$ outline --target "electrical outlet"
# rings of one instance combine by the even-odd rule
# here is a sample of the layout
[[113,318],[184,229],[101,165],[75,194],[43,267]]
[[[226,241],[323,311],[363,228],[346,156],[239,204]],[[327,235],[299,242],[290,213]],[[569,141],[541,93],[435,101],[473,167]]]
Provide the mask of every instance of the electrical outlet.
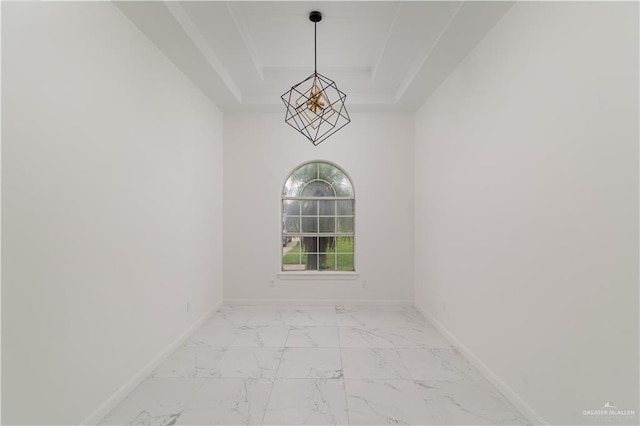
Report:
[[362,283],[362,288],[367,288],[368,286],[367,280],[363,280]]
[[190,302],[187,302],[186,307],[186,311],[189,312],[190,310]]
[[269,283],[270,287],[273,287],[271,288],[275,287],[275,282],[274,280],[270,280]]
[[445,312],[446,312],[446,302],[444,301],[442,302],[441,303],[442,311]]

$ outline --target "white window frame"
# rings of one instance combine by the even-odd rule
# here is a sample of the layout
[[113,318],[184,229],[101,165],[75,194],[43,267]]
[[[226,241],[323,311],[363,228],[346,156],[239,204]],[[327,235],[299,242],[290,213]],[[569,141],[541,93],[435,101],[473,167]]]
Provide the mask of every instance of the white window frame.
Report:
[[[314,160],[300,164],[288,173],[281,187],[280,210],[280,238],[279,249],[280,265],[277,277],[286,280],[356,280],[360,275],[357,273],[356,260],[356,193],[354,188],[353,181],[343,168],[332,162],[324,160]],[[299,237],[309,236],[322,237],[340,237],[348,236],[353,238],[353,271],[319,270],[284,270],[282,240],[288,236]],[[284,221],[285,217],[284,206],[285,202],[291,200],[316,200],[320,201],[343,200],[348,200],[352,202],[353,211],[351,215],[337,215],[337,202],[336,207],[335,215],[328,217],[333,217],[337,220],[338,217],[352,217],[353,221],[353,232],[343,233],[336,232],[330,233],[311,232],[285,233]],[[327,164],[339,170],[349,182],[354,196],[346,197],[335,196],[336,192],[331,182],[318,178],[310,180],[304,184],[305,186],[314,181],[322,181],[332,188],[334,195],[333,197],[304,197],[298,196],[290,197],[284,195],[284,187],[294,173],[298,170],[310,164],[321,163]],[[337,262],[337,250],[334,254]],[[318,212],[315,217],[321,217]],[[301,221],[304,215],[299,215]]]

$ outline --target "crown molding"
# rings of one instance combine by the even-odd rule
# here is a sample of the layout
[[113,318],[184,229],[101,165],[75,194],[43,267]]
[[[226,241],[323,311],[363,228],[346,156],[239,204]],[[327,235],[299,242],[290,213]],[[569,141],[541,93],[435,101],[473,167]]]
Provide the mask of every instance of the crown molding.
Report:
[[389,42],[392,37],[400,12],[401,7],[401,3],[399,1],[396,6],[396,10],[393,18],[390,25],[384,41],[376,56],[372,70],[371,79],[374,80],[388,46]]
[[439,45],[441,39],[448,30],[451,24],[455,19],[462,8],[465,2],[460,2],[458,6],[447,22],[443,27],[440,33],[433,44],[429,48],[424,50],[420,56],[416,60],[408,71],[404,79],[398,88],[395,97],[395,103],[399,102],[402,98],[407,90],[416,78],[420,71],[431,55],[436,47]]
[[165,2],[166,7],[183,29],[196,47],[201,53],[213,69],[218,75],[233,95],[238,103],[242,103],[242,93],[233,80],[231,76],[205,39],[196,26],[182,7],[178,2]]
[[240,17],[240,14],[236,5],[230,2],[226,2],[226,7],[243,42],[246,50],[251,60],[260,79],[264,81],[265,80],[264,69],[248,31],[244,23]]

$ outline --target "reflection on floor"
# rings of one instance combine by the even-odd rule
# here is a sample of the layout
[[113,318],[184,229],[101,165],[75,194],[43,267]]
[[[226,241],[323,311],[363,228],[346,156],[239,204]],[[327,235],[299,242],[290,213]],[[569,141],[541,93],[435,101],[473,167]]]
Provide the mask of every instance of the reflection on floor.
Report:
[[299,307],[267,306],[225,306],[216,313],[180,348],[103,420],[100,424],[167,425],[373,425],[396,424],[426,425],[435,424],[528,424],[527,420],[443,338],[433,326],[414,308],[394,306],[384,307],[319,306]]

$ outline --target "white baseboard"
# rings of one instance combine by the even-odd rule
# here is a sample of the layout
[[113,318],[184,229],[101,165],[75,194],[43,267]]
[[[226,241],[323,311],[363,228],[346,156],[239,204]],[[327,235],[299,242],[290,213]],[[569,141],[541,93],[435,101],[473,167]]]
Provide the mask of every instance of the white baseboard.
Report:
[[218,302],[183,333],[178,337],[126,383],[112,395],[82,422],[80,426],[85,426],[96,425],[121,402],[165,360],[177,349],[215,312],[222,306],[222,302]]
[[236,299],[224,299],[224,306],[235,305],[269,305],[298,306],[316,306],[339,305],[344,305],[351,306],[356,305],[379,306],[414,306],[414,300],[403,300],[355,299],[267,299],[240,298]]
[[438,330],[477,370],[515,407],[533,424],[538,425],[548,425],[548,423],[513,390],[490,369],[472,352],[457,338],[425,309],[415,301],[414,305]]

